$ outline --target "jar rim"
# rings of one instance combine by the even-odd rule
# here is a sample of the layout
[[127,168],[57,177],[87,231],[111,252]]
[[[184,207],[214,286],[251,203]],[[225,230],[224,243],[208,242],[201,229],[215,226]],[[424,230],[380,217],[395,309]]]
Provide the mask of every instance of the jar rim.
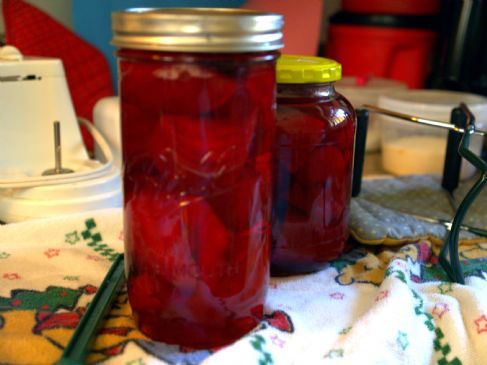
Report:
[[112,25],[113,35],[112,44],[121,48],[168,51],[195,52],[244,52],[277,50],[283,47],[283,36],[282,32],[283,16],[279,14],[242,9],[218,8],[135,8],[112,13]]

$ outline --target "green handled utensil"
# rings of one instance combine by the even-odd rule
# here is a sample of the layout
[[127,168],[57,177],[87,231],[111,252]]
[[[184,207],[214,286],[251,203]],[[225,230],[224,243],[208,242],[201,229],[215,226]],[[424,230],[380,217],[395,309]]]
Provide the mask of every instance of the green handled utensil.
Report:
[[475,120],[473,115],[465,104],[460,104],[460,108],[467,118],[467,124],[460,145],[458,153],[465,159],[473,165],[480,171],[480,175],[475,183],[465,196],[458,208],[452,222],[451,226],[441,250],[439,258],[440,264],[448,275],[451,280],[464,285],[465,281],[460,262],[458,252],[458,239],[462,223],[469,208],[474,201],[478,196],[487,182],[487,163],[469,149],[471,137],[475,132]]
[[116,259],[110,269],[99,288],[93,300],[89,305],[86,311],[82,317],[68,345],[65,349],[61,358],[57,363],[59,365],[81,365],[85,364],[85,359],[90,350],[90,347],[95,337],[105,315],[109,309],[124,279],[124,258],[121,253]]

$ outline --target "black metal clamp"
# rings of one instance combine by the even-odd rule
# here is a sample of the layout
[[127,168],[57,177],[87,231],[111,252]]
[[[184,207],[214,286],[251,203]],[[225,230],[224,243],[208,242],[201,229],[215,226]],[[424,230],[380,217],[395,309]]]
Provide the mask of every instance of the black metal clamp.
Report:
[[438,223],[445,225],[448,232],[441,250],[439,258],[440,265],[447,274],[450,280],[463,285],[465,281],[458,254],[458,243],[460,230],[465,230],[487,238],[487,230],[463,225],[462,223],[469,208],[487,183],[487,164],[484,160],[469,149],[472,135],[487,136],[487,131],[476,130],[474,116],[465,104],[461,103],[458,107],[453,109],[450,124],[442,122],[396,112],[370,105],[364,105],[369,111],[420,124],[449,130],[444,167],[441,185],[451,197],[454,190],[458,188],[462,158],[468,161],[479,171],[480,175],[475,183],[460,203],[451,221],[447,222],[438,220]]

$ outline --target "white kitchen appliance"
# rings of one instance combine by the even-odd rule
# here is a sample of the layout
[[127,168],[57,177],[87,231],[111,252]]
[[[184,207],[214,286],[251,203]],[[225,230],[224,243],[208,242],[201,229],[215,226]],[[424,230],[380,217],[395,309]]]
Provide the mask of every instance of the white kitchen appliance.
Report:
[[[62,63],[60,59],[23,57],[17,49],[11,46],[0,47],[0,144],[1,148],[0,167],[0,221],[9,222],[87,211],[96,209],[121,206],[121,186],[119,170],[113,165],[113,158],[108,144],[90,123],[83,122],[91,132],[104,154],[103,162],[90,159],[83,144],[78,122],[71,101]],[[51,175],[42,175],[46,171],[55,167],[55,155],[53,125],[54,121],[59,121],[62,153],[62,165],[74,172]]]
[[[116,165],[120,170],[122,166],[121,135],[120,104],[120,98],[117,96],[111,96],[100,99],[95,105],[93,113],[93,122],[95,126],[106,140],[110,147],[113,155],[115,167]],[[99,145],[95,143],[95,158],[100,158],[103,152]]]

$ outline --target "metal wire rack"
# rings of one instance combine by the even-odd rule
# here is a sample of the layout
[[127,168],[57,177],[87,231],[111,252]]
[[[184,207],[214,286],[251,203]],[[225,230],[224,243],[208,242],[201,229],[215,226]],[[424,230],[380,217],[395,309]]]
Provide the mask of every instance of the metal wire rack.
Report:
[[[442,180],[442,187],[448,194],[455,213],[451,221],[440,220],[435,218],[429,218],[429,220],[444,225],[447,229],[447,234],[440,252],[439,261],[441,266],[451,281],[464,284],[465,280],[458,253],[459,234],[462,229],[483,237],[487,237],[487,230],[462,224],[468,210],[487,183],[487,164],[484,160],[469,149],[472,135],[487,136],[487,132],[476,129],[474,116],[465,104],[462,103],[452,111],[450,124],[443,122],[400,113],[370,105],[364,105],[365,109],[371,112],[385,115],[410,122],[449,130],[446,154]],[[479,171],[479,176],[458,206],[454,205],[453,192],[458,186],[462,158],[472,164]]]

